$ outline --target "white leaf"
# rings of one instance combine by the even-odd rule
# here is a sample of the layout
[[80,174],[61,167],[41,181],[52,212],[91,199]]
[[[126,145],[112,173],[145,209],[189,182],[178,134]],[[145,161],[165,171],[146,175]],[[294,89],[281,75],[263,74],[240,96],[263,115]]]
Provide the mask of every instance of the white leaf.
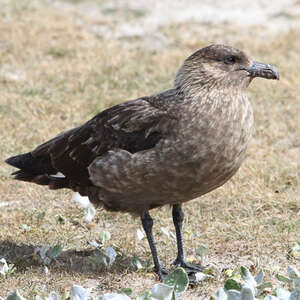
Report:
[[73,194],[72,201],[76,203],[81,207],[84,208],[88,208],[90,204],[89,198],[86,196],[82,196],[77,192]]
[[293,266],[289,266],[287,270],[288,275],[290,279],[300,278],[300,272],[294,267]]
[[21,296],[18,291],[19,290],[15,290],[15,291],[11,293],[7,296],[6,300],[27,300]]
[[26,224],[22,224],[21,227],[22,230],[26,231],[30,231],[31,227]]
[[173,291],[173,287],[171,287],[167,285],[162,283],[157,283],[159,284],[155,284],[151,290],[150,294],[151,296],[151,300],[171,300],[172,298]]
[[169,239],[170,237],[169,231],[164,227],[162,227],[160,228],[164,235],[165,234]]
[[60,299],[58,295],[53,290],[48,296],[46,299],[47,300],[59,300]]
[[288,300],[290,296],[290,292],[289,291],[282,288],[277,288],[276,291],[277,298],[280,300]]
[[139,258],[135,253],[134,255],[131,262],[134,267],[138,270],[139,270],[143,268],[142,265],[142,264]]
[[0,71],[0,77],[3,78],[5,79],[3,80],[14,81],[21,81],[26,79],[26,74],[24,70],[18,69],[16,67],[9,64],[2,64]]
[[254,277],[256,278],[254,278],[257,284],[258,285],[262,283],[263,282],[264,274],[262,270],[260,270],[260,272]]
[[224,290],[223,288],[219,288],[216,293],[213,297],[214,300],[227,300],[227,295]]
[[95,216],[96,214],[96,210],[92,204],[90,204],[85,210],[85,217],[84,215],[83,221],[87,223],[90,223]]
[[4,276],[6,276],[4,275],[8,272],[9,268],[5,259],[3,258],[1,259],[0,260],[0,274]]
[[269,295],[265,297],[264,300],[278,300],[278,298],[272,295]]
[[103,265],[107,267],[108,266],[108,262],[109,258],[107,256],[103,251],[98,248],[96,248],[94,252],[94,254],[92,258],[92,261],[97,265]]
[[300,258],[300,243],[299,245],[296,241],[293,246],[289,252],[289,255],[297,260],[298,259]]
[[293,247],[292,248],[293,251],[300,251],[300,244],[299,244],[296,242],[295,242]]
[[241,299],[244,300],[253,300],[255,299],[254,294],[252,289],[248,287],[243,287],[241,291]]
[[94,254],[92,258],[92,261],[97,265],[103,265],[109,268],[110,267],[111,267],[114,262],[117,255],[116,251],[111,247],[108,247],[104,252],[98,248],[95,249]]
[[102,231],[100,234],[100,238],[102,242],[110,240],[111,236],[110,232],[108,231]]
[[11,206],[18,207],[18,203],[19,205],[20,201],[6,201],[4,202],[0,202],[0,208],[8,206]]
[[242,300],[241,297],[241,293],[239,291],[235,290],[229,290],[227,291],[226,292],[227,296],[227,300]]
[[44,273],[47,274],[48,274],[49,270],[47,266],[44,266]]
[[50,248],[47,252],[47,255],[51,260],[54,259],[59,256],[62,252],[62,246],[60,244],[56,244],[55,246]]
[[95,241],[87,241],[88,244],[96,248],[101,246],[101,244],[100,244]]
[[294,290],[291,294],[289,300],[300,300],[300,291],[298,290]]
[[175,239],[176,241],[176,235],[172,232],[170,231],[169,233],[171,238]]
[[137,229],[136,234],[136,236],[138,240],[142,240],[145,236],[143,232],[139,229]]
[[115,260],[117,255],[116,251],[111,247],[108,247],[105,251],[106,254],[109,259],[108,266],[109,267],[111,267]]
[[246,283],[244,284],[242,290],[245,289],[247,289],[247,292],[249,288],[250,289],[252,293],[253,297],[254,297],[257,292],[257,290],[255,286],[251,285],[248,284],[248,282],[244,282]]
[[44,264],[50,264],[51,260],[48,256],[47,258],[47,252],[50,248],[50,246],[48,245],[44,245],[39,249],[39,253],[42,260]]
[[295,289],[296,289],[300,290],[300,278],[297,278],[293,279],[292,283],[292,287]]
[[88,299],[89,296],[92,289],[93,288],[88,288],[86,289],[82,287],[77,285],[73,285],[71,288],[71,294],[72,300],[84,300]]
[[212,276],[201,272],[197,272],[195,275],[197,283],[198,282],[200,282],[208,278],[211,278]]
[[111,294],[104,294],[103,296],[99,296],[96,298],[93,299],[95,300],[131,300],[127,295],[123,294],[113,293],[109,293]]
[[204,245],[200,245],[196,250],[196,254],[200,257],[201,261],[203,261],[203,259],[209,252],[209,248],[208,248],[205,246]]
[[242,278],[245,282],[245,285],[253,290],[253,294],[255,294],[255,290],[257,285],[257,283],[253,276],[252,276],[250,272],[247,268],[242,266],[241,268],[241,272]]
[[44,264],[50,264],[53,259],[54,259],[62,253],[62,248],[60,244],[58,244],[51,248],[49,245],[43,245],[38,251],[39,254]]
[[50,247],[49,245],[43,245],[39,250],[40,256],[43,260],[44,259],[46,258],[46,254]]

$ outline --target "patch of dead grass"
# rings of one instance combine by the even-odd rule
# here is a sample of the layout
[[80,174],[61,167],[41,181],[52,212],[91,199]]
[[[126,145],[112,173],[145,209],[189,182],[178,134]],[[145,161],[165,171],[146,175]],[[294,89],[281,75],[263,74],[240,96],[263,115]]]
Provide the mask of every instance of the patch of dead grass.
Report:
[[[300,75],[300,37],[298,32],[289,32],[257,41],[253,38],[258,28],[247,29],[251,35],[230,26],[219,28],[208,27],[210,34],[187,36],[180,34],[188,31],[192,24],[171,25],[161,29],[175,41],[171,46],[159,52],[151,51],[140,47],[128,49],[118,41],[99,39],[70,13],[57,11],[43,5],[21,12],[11,12],[0,19],[1,40],[6,42],[0,44],[0,67],[7,64],[15,74],[23,73],[25,77],[12,80],[7,74],[1,72],[0,85],[1,90],[0,109],[0,151],[2,160],[14,154],[29,151],[35,146],[63,130],[82,123],[104,108],[126,100],[153,93],[170,87],[176,71],[183,59],[196,49],[213,42],[225,42],[244,49],[255,58],[278,66],[281,74],[281,82],[255,80],[249,92],[254,107],[256,128],[248,158],[236,176],[223,187],[185,206],[186,221],[185,226],[186,251],[188,256],[194,257],[196,248],[201,244],[208,246],[211,252],[205,262],[217,265],[220,269],[233,267],[239,264],[251,266],[256,271],[262,267],[270,277],[277,265],[283,273],[289,264],[300,264],[287,258],[287,250],[299,239],[300,227],[299,207],[300,193],[300,141],[299,137],[300,89],[299,85]],[[134,233],[141,223],[127,215],[112,214],[101,210],[91,226],[87,226],[82,223],[83,212],[72,204],[70,191],[53,192],[38,186],[17,182],[9,179],[10,167],[2,163],[0,167],[0,185],[2,201],[20,201],[15,205],[0,210],[0,256],[5,256],[12,263],[24,262],[10,277],[0,279],[0,293],[3,298],[15,288],[22,290],[22,295],[27,297],[53,290],[63,293],[74,283],[86,286],[95,286],[95,293],[115,291],[123,287],[133,287],[135,294],[151,287],[158,279],[151,273],[134,272],[130,266],[132,254],[137,253],[146,266],[152,264],[150,251],[146,241],[136,242]],[[111,231],[112,238],[108,243],[116,248],[119,254],[118,262],[111,271],[94,270],[86,257],[79,251],[92,251],[85,241],[97,239],[103,229]],[[176,245],[160,232],[161,226],[173,231],[170,209],[165,207],[152,212],[155,218],[155,234],[162,260],[167,266],[174,259]],[[43,244],[54,245],[58,242],[64,246],[64,253],[50,267],[47,275],[43,273],[43,266],[34,263],[32,252]],[[224,278],[221,276],[215,280],[187,291],[181,299],[206,298],[220,286]],[[66,224],[58,224],[57,218],[60,214],[66,218]],[[29,231],[22,230],[22,223],[31,227]]]

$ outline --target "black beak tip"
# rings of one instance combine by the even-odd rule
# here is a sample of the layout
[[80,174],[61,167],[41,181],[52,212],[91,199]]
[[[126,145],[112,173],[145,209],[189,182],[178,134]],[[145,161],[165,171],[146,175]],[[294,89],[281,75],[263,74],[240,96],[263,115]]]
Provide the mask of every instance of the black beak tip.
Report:
[[[266,76],[267,74],[266,78],[277,80],[280,80],[280,75],[276,67],[275,67],[271,65],[267,65],[268,67],[266,71]],[[270,74],[269,76],[271,77],[268,77],[268,75],[269,73]]]
[[275,80],[280,80],[280,75],[276,68],[274,67],[273,66],[275,73],[274,71],[274,75],[275,79],[274,77]]
[[251,77],[260,77],[268,79],[278,80],[280,79],[280,75],[277,69],[273,66],[269,64],[266,64],[254,61],[251,67],[247,69],[248,72]]

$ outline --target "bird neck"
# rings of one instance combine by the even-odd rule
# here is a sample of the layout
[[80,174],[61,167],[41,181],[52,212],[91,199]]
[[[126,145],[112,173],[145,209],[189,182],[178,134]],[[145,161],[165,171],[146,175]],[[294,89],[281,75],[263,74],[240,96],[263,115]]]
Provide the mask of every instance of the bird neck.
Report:
[[216,104],[220,103],[222,105],[228,102],[232,102],[236,101],[235,99],[247,98],[246,93],[246,89],[238,87],[227,85],[227,86],[215,84],[205,85],[198,86],[200,85],[193,85],[189,86],[189,89],[181,90],[185,96],[186,101],[190,102],[196,102],[202,104],[214,102]]

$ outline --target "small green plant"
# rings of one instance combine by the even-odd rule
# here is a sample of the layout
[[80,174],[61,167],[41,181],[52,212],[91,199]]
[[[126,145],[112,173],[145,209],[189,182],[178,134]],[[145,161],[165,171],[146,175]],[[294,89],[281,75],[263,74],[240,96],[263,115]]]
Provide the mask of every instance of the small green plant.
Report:
[[39,250],[39,255],[45,265],[49,265],[52,261],[62,253],[62,246],[59,244],[58,244],[53,247],[51,247],[48,245],[43,245]]
[[136,238],[139,240],[143,240],[145,238],[145,234],[139,229],[137,229],[136,234]]
[[109,269],[111,268],[116,258],[117,254],[115,250],[111,247],[107,247],[104,251],[98,248],[95,249],[92,257],[90,257],[91,262],[95,264],[95,266],[104,266]]
[[[264,274],[262,270],[254,277],[246,267],[242,267],[231,270],[227,270],[224,275],[228,277],[223,288],[218,289],[215,295],[210,297],[210,300],[256,300],[260,299],[267,300],[300,300],[300,272],[294,267],[289,266],[287,272],[287,276],[277,274],[276,278],[289,286],[289,290],[281,287],[274,289],[272,293],[265,296],[266,292],[266,288],[272,288],[272,284],[269,282],[263,282]],[[183,268],[177,268],[166,277],[163,283],[156,283],[150,291],[145,291],[136,297],[135,300],[174,300],[179,299],[180,295],[187,289],[189,282],[187,274]],[[56,293],[52,291],[45,300],[65,300],[70,298],[77,300],[133,300],[132,296],[132,289],[128,287],[120,289],[118,292],[105,294],[100,296],[90,297],[92,288],[84,288],[75,284],[71,288],[70,293],[60,296]],[[110,247],[100,254],[100,250],[96,249],[99,253],[97,258],[105,267],[110,267],[114,260],[117,253]],[[7,296],[6,300],[26,300],[16,290]],[[57,247],[47,248],[48,250],[43,252],[48,253],[52,257],[56,257],[59,252]],[[40,296],[36,295],[36,300],[41,300]],[[1,296],[0,300],[4,300]]]
[[[7,296],[6,300],[27,300],[21,296],[18,291],[19,290],[15,290],[15,291],[11,293]],[[5,300],[2,298],[0,298],[0,300]]]
[[5,276],[6,272],[7,274],[9,270],[9,268],[5,259],[3,258],[1,259],[0,260],[0,274],[3,276]]
[[245,267],[241,267],[239,271],[233,270],[227,271],[226,273],[230,278],[226,280],[224,288],[219,288],[215,295],[210,298],[212,300],[254,300],[258,299],[271,300],[300,300],[300,272],[296,268],[292,267],[288,267],[287,274],[288,272],[288,277],[281,275],[277,275],[277,278],[281,281],[289,284],[291,291],[281,288],[277,288],[274,290],[272,295],[268,295],[263,298],[264,289],[272,287],[272,283],[268,282],[263,283],[264,275],[263,271],[260,271],[257,276],[253,277],[249,270]]
[[83,221],[86,223],[91,223],[96,214],[96,210],[94,206],[90,203],[89,198],[86,196],[82,196],[77,192],[73,194],[72,201],[82,208],[84,208],[84,214]]
[[107,241],[110,240],[111,236],[110,232],[108,231],[102,231],[100,234],[100,239],[102,244],[103,244]]
[[86,208],[85,208],[84,212],[84,216],[83,221],[86,223],[90,223],[96,214],[96,210],[92,204],[91,204]]
[[131,263],[134,268],[134,269],[139,270],[141,270],[143,268],[142,263],[140,259],[136,254],[135,252],[131,260]]
[[[146,291],[136,297],[136,300],[175,300],[187,289],[189,281],[188,282],[188,277],[184,269],[178,268],[169,274],[164,281],[164,283],[159,283],[154,285],[151,291]],[[120,289],[117,293],[113,293],[105,294],[101,296],[90,297],[90,295],[92,288],[84,288],[74,284],[71,288],[70,293],[71,299],[76,300],[85,300],[89,299],[96,300],[133,300],[130,297],[132,293],[132,288],[126,288]],[[67,294],[60,296],[55,292],[52,291],[45,300],[65,300],[69,298],[69,295]],[[21,296],[17,290],[16,290],[7,296],[6,300],[27,300]],[[36,300],[40,300],[40,296],[36,296]],[[4,300],[4,299],[0,297],[0,300]]]
[[[175,300],[187,289],[189,281],[186,273],[183,268],[177,268],[166,277],[163,283],[158,283],[154,285],[151,291],[146,291],[136,297],[136,300]],[[102,300],[131,300],[130,297],[131,293],[124,293],[124,291],[120,291],[120,293],[116,293],[106,294],[98,298]]]

